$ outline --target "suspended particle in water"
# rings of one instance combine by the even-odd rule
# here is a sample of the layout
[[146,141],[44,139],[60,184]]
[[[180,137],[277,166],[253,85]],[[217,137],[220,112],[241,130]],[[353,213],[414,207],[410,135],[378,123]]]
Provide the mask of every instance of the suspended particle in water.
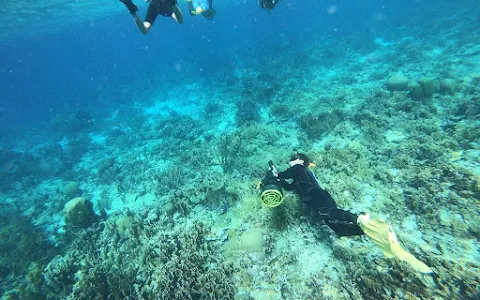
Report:
[[385,14],[381,13],[378,13],[374,16],[374,20],[379,22],[384,21],[388,18],[387,17]]
[[176,71],[180,72],[182,69],[182,67],[180,63],[176,63],[175,66],[174,65]]
[[328,14],[333,15],[337,12],[337,7],[332,5],[333,6],[329,6],[327,10]]

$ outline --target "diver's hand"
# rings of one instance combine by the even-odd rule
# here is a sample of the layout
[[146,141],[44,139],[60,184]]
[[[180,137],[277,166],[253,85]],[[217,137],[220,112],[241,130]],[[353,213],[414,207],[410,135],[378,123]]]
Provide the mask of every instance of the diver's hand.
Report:
[[272,160],[271,159],[268,163],[273,176],[276,177],[278,177],[278,172]]
[[276,168],[272,168],[272,171],[271,169],[273,176],[278,178],[278,170],[277,172]]

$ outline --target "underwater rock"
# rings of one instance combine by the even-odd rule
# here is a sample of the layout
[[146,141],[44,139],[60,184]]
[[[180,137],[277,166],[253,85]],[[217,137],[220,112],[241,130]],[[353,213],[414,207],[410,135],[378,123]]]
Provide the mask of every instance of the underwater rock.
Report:
[[456,80],[448,78],[447,79],[443,79],[440,83],[440,91],[444,94],[453,95],[457,86]]
[[398,131],[394,131],[388,130],[385,134],[385,136],[386,140],[390,143],[399,143],[403,142],[406,138],[404,134],[402,132]]
[[440,224],[445,227],[450,227],[452,224],[451,219],[452,219],[451,215],[447,210],[443,209],[439,211]]
[[419,100],[423,99],[424,96],[422,88],[420,84],[416,81],[411,81],[408,86],[409,94],[411,98],[415,100]]
[[470,79],[471,79],[470,81],[471,83],[476,85],[480,84],[480,73],[472,73],[470,74],[469,75]]
[[203,186],[207,191],[211,191],[213,192],[218,191],[224,188],[225,184],[225,180],[224,171],[221,165],[215,165],[210,167],[206,170],[205,176],[204,174],[203,179]]
[[262,232],[259,230],[254,230],[247,231],[243,233],[240,240],[242,249],[249,253],[252,253],[256,255],[258,259],[263,260],[265,256],[265,250],[264,252],[265,242],[264,237]]
[[177,209],[174,204],[173,204],[171,200],[168,200],[165,204],[163,208],[164,212],[169,216],[172,216],[177,210]]
[[71,181],[66,184],[63,189],[63,193],[70,198],[71,198],[75,197],[78,194],[79,190],[79,185],[77,182]]
[[6,300],[14,300],[18,299],[18,294],[16,290],[14,289],[6,291],[4,294],[3,294],[1,299]]
[[128,229],[130,229],[133,223],[133,218],[129,216],[126,216],[118,218],[115,223],[117,230],[117,232],[122,236],[124,236],[126,233]]
[[258,103],[253,99],[249,98],[242,98],[237,104],[236,121],[237,125],[241,126],[242,125],[249,122],[256,122],[260,120],[259,107]]
[[36,292],[40,291],[42,285],[44,281],[43,274],[42,276],[43,269],[39,263],[38,262],[34,262],[29,265],[29,266],[27,270],[26,278],[28,282],[28,289]]
[[239,291],[234,297],[234,300],[248,300],[253,299],[250,296],[248,291],[246,290],[244,291],[243,290]]
[[407,77],[402,75],[396,75],[389,78],[388,79],[386,84],[389,91],[403,91],[407,89],[409,81]]
[[418,80],[419,83],[422,88],[423,93],[424,97],[429,98],[438,90],[436,81],[432,78],[428,77],[424,77]]
[[126,193],[125,196],[125,202],[129,204],[129,205],[133,205],[137,199],[138,198],[137,194],[133,193]]
[[87,228],[93,224],[97,218],[97,216],[93,210],[93,206],[92,202],[82,197],[78,197],[73,199],[66,203],[64,209],[65,217],[65,221],[67,229],[83,228]]

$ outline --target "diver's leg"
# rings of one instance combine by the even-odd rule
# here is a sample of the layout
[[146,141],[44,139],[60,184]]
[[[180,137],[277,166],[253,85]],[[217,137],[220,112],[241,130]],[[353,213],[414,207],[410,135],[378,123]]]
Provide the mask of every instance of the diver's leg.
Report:
[[197,14],[194,14],[195,10],[195,9],[193,5],[192,0],[187,0],[188,5],[189,9],[189,14],[193,16]]
[[147,34],[151,27],[151,23],[146,21],[144,23],[142,20],[138,15],[139,14],[134,14],[133,16],[136,24],[139,29],[143,34]]
[[172,16],[172,18],[176,20],[178,24],[183,24],[183,15],[180,9],[177,4],[174,4],[172,7],[173,11]]
[[150,26],[150,24],[149,23],[148,27],[144,25],[143,21],[141,19],[137,14],[138,8],[131,0],[119,0],[123,3],[124,3],[127,8],[132,15],[137,26],[140,30],[141,32],[145,34],[148,33],[148,30]]
[[320,189],[314,192],[314,197],[312,197],[313,206],[316,207],[318,212],[320,216],[325,222],[337,235],[342,236],[362,235],[364,233],[360,226],[357,223],[358,215],[352,213],[338,208],[332,196],[326,191],[321,189]]
[[137,25],[142,32],[142,33],[147,34],[150,29],[158,15],[159,11],[159,2],[152,1],[149,5],[145,18],[144,23],[140,18],[136,18],[135,20],[137,24]]
[[133,15],[138,11],[138,7],[131,1],[133,0],[120,0],[120,2],[124,3],[124,4],[132,15]]
[[329,218],[333,220],[344,221],[346,222],[357,223],[358,215],[342,209],[336,208],[331,208],[329,212]]
[[358,215],[349,212],[342,209],[334,208],[326,208],[320,211],[321,216],[323,217],[327,225],[339,236],[347,236],[362,235],[365,233],[362,229],[357,223]]
[[330,194],[325,190],[319,188],[312,191],[308,194],[310,200],[306,202],[314,211],[319,211],[323,209],[324,208],[336,208],[337,206],[334,200]]
[[337,222],[333,220],[326,220],[326,224],[334,231],[336,235],[340,237],[345,236],[350,236],[363,235],[365,234],[363,230],[357,224],[341,222]]

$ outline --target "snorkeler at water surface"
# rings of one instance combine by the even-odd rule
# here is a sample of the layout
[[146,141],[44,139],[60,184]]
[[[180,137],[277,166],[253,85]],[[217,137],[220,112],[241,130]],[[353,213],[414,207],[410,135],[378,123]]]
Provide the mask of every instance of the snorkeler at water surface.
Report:
[[138,8],[131,0],[120,0],[120,2],[124,3],[127,8],[132,15],[134,19],[136,24],[142,33],[147,34],[151,28],[157,16],[160,15],[173,18],[177,23],[182,24],[183,22],[183,15],[180,9],[177,4],[177,0],[150,0],[145,0],[146,2],[150,2],[146,15],[144,22],[137,14]]
[[266,10],[271,11],[276,5],[281,0],[258,0],[260,7]]
[[212,8],[212,0],[186,0],[189,6],[189,9],[190,15],[194,16],[197,15],[201,15],[205,17],[206,19],[210,20],[215,16],[216,12],[216,10]]

